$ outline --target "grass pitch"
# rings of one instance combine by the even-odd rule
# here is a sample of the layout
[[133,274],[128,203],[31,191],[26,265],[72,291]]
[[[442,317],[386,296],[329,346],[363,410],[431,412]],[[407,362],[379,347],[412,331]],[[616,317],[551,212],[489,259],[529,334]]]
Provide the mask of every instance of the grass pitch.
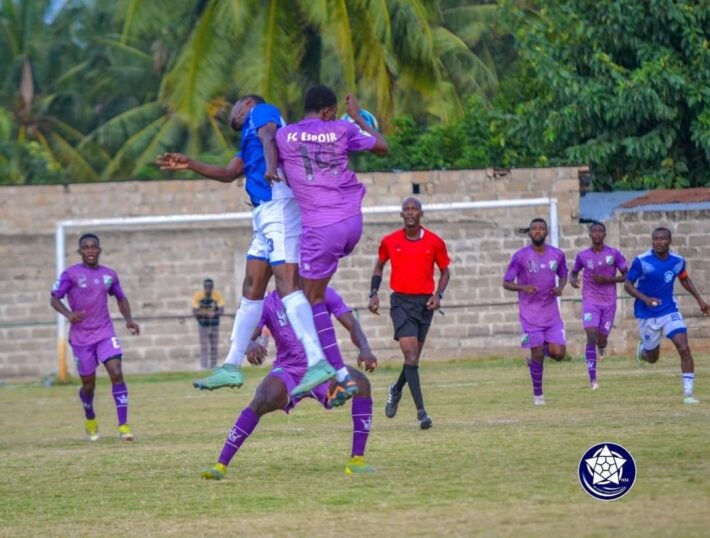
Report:
[[[280,412],[265,416],[234,459],[226,479],[217,483],[200,479],[199,469],[214,462],[239,410],[248,403],[265,369],[249,368],[243,389],[198,392],[190,386],[194,373],[127,377],[130,396],[129,421],[138,439],[131,445],[118,441],[114,407],[107,379],[99,380],[95,405],[102,438],[94,444],[85,440],[77,386],[6,385],[0,388],[0,536],[115,536],[119,535],[178,536],[515,536],[707,536],[710,520],[710,360],[696,357],[696,392],[700,405],[683,406],[678,358],[670,353],[656,366],[637,368],[631,359],[609,358],[599,365],[600,391],[589,391],[584,362],[545,363],[545,407],[533,407],[528,372],[521,359],[424,363],[420,369],[427,408],[435,424],[431,430],[419,431],[410,395],[406,391],[396,418],[385,419],[383,409],[387,387],[397,375],[396,364],[371,374],[376,411],[366,456],[378,473],[366,476],[344,476],[351,438],[350,407],[326,412],[313,401],[306,401],[288,416]],[[599,502],[583,491],[576,474],[580,458],[589,447],[604,440],[622,444],[633,456],[637,466],[637,481],[628,495],[614,502]]]

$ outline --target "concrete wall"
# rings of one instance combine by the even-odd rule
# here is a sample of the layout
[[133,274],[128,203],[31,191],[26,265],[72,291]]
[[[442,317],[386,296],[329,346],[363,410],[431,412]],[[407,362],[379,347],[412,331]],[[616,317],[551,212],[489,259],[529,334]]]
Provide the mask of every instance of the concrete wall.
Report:
[[[41,376],[56,370],[57,354],[53,309],[49,306],[49,291],[55,278],[54,224],[57,220],[88,218],[248,211],[241,185],[227,185],[211,181],[195,180],[88,184],[0,188],[0,379],[21,376]],[[125,353],[127,373],[199,369],[199,350],[196,324],[190,315],[190,298],[206,276],[212,277],[227,301],[226,313],[234,315],[243,276],[245,252],[251,237],[250,221],[190,225],[111,229],[76,229],[67,234],[67,265],[79,261],[75,246],[79,233],[97,231],[104,247],[100,263],[116,268],[144,334],[138,337],[128,336],[114,303],[112,307]],[[446,239],[452,260],[452,280],[444,302],[445,316],[436,315],[423,360],[520,354],[516,296],[501,288],[501,278],[512,252],[528,243],[528,237],[517,232],[535,216],[549,216],[547,207],[425,212],[424,224]],[[577,168],[488,170],[362,175],[361,180],[369,187],[365,205],[395,205],[418,188],[423,204],[458,201],[553,197],[559,200],[560,243],[571,263],[577,251],[588,246],[586,226],[579,223],[579,196]],[[674,247],[688,258],[694,280],[702,292],[710,277],[702,261],[710,258],[710,232],[706,212],[623,213],[608,222],[608,243],[619,247],[629,258],[650,247],[650,229],[661,223],[674,230]],[[375,352],[381,360],[400,360],[386,308],[379,317],[366,311],[368,284],[380,238],[402,224],[398,214],[367,215],[364,234],[354,254],[342,262],[333,283],[358,313]],[[631,303],[621,291],[620,307],[610,344],[612,353],[631,352],[637,337],[630,309]],[[584,340],[579,321],[579,291],[568,288],[562,302],[570,349],[575,356],[583,351]],[[708,347],[694,301],[682,298],[681,304],[690,325],[693,348]],[[221,337],[222,353],[226,351],[232,318],[224,317]],[[341,347],[348,362],[354,362],[355,352],[341,331]],[[387,293],[381,295],[387,307]]]

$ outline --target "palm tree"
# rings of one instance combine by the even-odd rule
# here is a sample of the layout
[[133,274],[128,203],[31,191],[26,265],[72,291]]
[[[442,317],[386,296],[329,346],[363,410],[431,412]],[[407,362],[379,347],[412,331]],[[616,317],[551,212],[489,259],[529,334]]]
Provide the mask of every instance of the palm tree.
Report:
[[49,23],[44,20],[44,16],[49,10],[51,2],[47,0],[22,1],[4,0],[0,12],[0,75],[2,82],[0,101],[13,114],[14,134],[19,145],[35,141],[40,145],[46,158],[56,167],[60,166],[65,169],[68,176],[75,180],[93,180],[97,178],[97,173],[84,154],[76,148],[84,136],[79,127],[80,119],[85,113],[87,105],[80,92],[70,82],[78,60],[79,50],[68,40],[67,27],[56,21]]

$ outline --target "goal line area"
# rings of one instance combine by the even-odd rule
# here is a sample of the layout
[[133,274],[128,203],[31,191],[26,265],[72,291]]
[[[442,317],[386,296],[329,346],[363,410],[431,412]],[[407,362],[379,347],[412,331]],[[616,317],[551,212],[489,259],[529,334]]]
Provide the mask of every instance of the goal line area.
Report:
[[[481,211],[480,215],[496,213],[494,228],[505,228],[507,236],[515,235],[511,231],[530,221],[524,208],[536,209],[549,219],[550,234],[547,241],[557,247],[559,243],[558,207],[556,198],[540,197],[536,198],[423,204],[425,214],[422,223],[426,228],[431,221],[433,231],[437,231],[440,224],[445,227],[445,233],[440,234],[448,244],[450,235],[456,250],[455,255],[467,256],[483,248],[480,242],[486,241],[485,236],[476,237],[475,223],[471,224],[470,211]],[[251,236],[251,211],[237,213],[156,215],[133,217],[94,218],[62,220],[55,223],[55,267],[57,279],[67,266],[67,236],[81,232],[108,230],[147,233],[162,230],[172,231],[173,236],[182,229],[194,231],[194,225],[217,226],[221,224],[236,224],[249,230],[249,234],[240,234],[240,257],[246,253],[241,250]],[[356,280],[366,271],[371,272],[376,252],[376,245],[375,251],[369,250],[348,266],[344,263],[342,267],[346,275],[354,274],[353,265],[357,266],[357,276],[336,276],[337,282],[343,285],[345,291],[359,289],[360,285]],[[387,217],[373,227],[379,232],[385,228],[392,229],[392,221],[401,213],[401,205],[363,206],[366,230],[378,216]],[[56,333],[59,365],[58,376],[61,381],[67,378],[67,319],[58,313],[56,319]],[[142,256],[147,258],[142,265],[157,265],[146,246],[139,245],[131,251],[129,246],[121,246],[128,268],[139,268]],[[498,256],[481,261],[481,266],[472,270],[477,274],[486,272],[485,263],[496,267],[497,272],[502,249],[498,246],[487,245]],[[156,279],[162,280],[162,287],[170,286],[170,277],[160,273],[166,266],[162,265],[153,272]],[[190,255],[189,248],[174,246],[174,255],[183,258]],[[142,282],[150,278],[144,275],[138,289],[142,295],[153,293]],[[457,267],[454,279],[466,274]],[[239,280],[239,272],[243,268],[237,268],[232,276]],[[371,247],[375,239],[368,236],[367,244]],[[509,243],[522,244],[519,236]],[[131,291],[128,295],[131,300],[138,292]],[[500,230],[489,230],[490,234],[501,234]],[[140,320],[141,314],[134,310],[134,316]],[[456,220],[463,222],[457,231]],[[168,251],[163,256],[170,257],[172,252]],[[159,237],[164,238],[170,234],[166,233]],[[237,290],[242,290],[240,281]],[[503,240],[495,238],[502,245]],[[196,280],[200,275],[192,275]],[[124,275],[121,269],[118,276]]]

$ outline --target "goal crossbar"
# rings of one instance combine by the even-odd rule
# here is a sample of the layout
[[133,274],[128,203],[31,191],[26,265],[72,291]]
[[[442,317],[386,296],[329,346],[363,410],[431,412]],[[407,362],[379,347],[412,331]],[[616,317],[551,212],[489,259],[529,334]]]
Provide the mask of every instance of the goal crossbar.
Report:
[[[124,217],[75,219],[56,221],[55,226],[55,256],[56,276],[57,280],[65,269],[66,249],[66,230],[82,227],[103,228],[118,228],[172,224],[187,224],[203,222],[248,220],[252,218],[252,211],[230,213]],[[550,244],[559,247],[558,214],[558,199],[547,197],[538,198],[479,201],[424,204],[421,208],[426,211],[447,211],[537,206],[549,206]],[[56,327],[59,357],[59,366],[58,377],[63,381],[67,378],[66,355],[66,318],[60,314],[56,314]],[[362,207],[363,214],[376,214],[399,213],[402,205],[387,205]]]

